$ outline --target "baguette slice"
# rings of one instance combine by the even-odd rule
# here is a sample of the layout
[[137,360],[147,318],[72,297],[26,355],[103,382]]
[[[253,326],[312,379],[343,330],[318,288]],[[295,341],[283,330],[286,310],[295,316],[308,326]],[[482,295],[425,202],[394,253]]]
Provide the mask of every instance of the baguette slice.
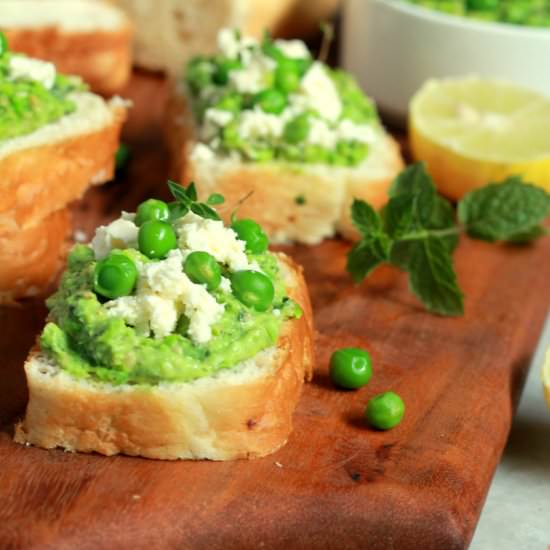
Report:
[[118,97],[107,102],[92,93],[74,93],[73,97],[77,105],[75,112],[41,128],[30,134],[0,142],[0,235],[35,226],[52,213],[64,207],[70,202],[81,197],[90,184],[100,184],[110,180],[113,176],[115,154],[118,147],[121,127],[126,115],[126,103]]
[[63,265],[68,246],[69,233],[71,228],[70,215],[66,208],[52,213],[38,224],[25,230],[18,230],[11,232],[0,233],[0,300],[0,305],[14,304],[18,299],[33,297],[46,294],[51,288]]
[[297,0],[210,0],[206,2],[199,0],[110,0],[115,4],[124,9],[133,22],[136,30],[134,37],[134,48],[135,62],[142,67],[153,70],[160,70],[175,75],[180,73],[186,61],[195,55],[213,53],[216,49],[216,38],[219,30],[225,27],[238,28],[246,35],[260,37],[266,29],[273,30]]
[[350,210],[354,198],[364,199],[377,209],[386,202],[389,186],[403,165],[398,144],[388,134],[384,134],[373,146],[365,162],[356,167],[333,167],[325,165],[295,164],[277,162],[269,163],[242,162],[228,157],[199,155],[191,154],[197,142],[197,131],[192,113],[188,107],[184,94],[174,85],[174,92],[167,105],[165,126],[167,142],[171,156],[171,173],[173,178],[183,182],[194,181],[200,194],[205,197],[212,193],[224,194],[228,208],[220,208],[220,213],[228,223],[233,208],[242,198],[253,192],[239,208],[239,216],[253,218],[264,228],[274,242],[281,243],[295,241],[313,245],[337,233],[354,240],[358,235],[351,221]]
[[292,428],[292,415],[300,394],[304,378],[311,379],[313,357],[312,340],[312,314],[307,290],[300,268],[281,253],[278,258],[287,282],[287,293],[300,304],[305,314],[300,319],[288,321],[282,330],[277,346],[260,352],[256,357],[228,370],[221,371],[214,376],[187,383],[167,383],[152,387],[126,386],[115,387],[104,383],[95,383],[71,377],[38,351],[32,351],[25,365],[30,395],[25,420],[16,427],[15,441],[47,448],[61,447],[69,451],[96,452],[107,455],[124,454],[159,459],[201,459],[222,460],[259,457],[274,452],[285,444]]
[[6,33],[11,49],[41,59],[53,62],[61,73],[80,75],[90,86],[93,90],[106,95],[111,95],[120,90],[128,81],[131,70],[131,50],[132,28],[130,21],[122,11],[111,5],[95,0],[2,0],[0,10],[0,29]]

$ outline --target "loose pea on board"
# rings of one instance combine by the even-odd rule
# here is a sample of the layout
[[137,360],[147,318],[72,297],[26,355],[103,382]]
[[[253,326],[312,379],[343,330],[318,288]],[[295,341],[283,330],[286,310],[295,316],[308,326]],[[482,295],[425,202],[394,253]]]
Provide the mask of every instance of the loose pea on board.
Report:
[[346,389],[357,389],[365,385],[370,381],[372,374],[372,361],[370,355],[367,351],[357,348],[344,348],[336,351],[332,354],[330,361],[330,377],[333,383],[337,386]]

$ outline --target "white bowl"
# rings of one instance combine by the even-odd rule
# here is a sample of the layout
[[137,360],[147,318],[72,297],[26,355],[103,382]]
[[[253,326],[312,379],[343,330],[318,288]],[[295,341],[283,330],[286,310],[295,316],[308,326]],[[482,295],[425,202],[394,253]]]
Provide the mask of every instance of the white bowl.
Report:
[[410,99],[425,81],[432,78],[472,75],[502,79],[528,87],[548,95],[550,91],[550,29],[524,27],[502,23],[483,22],[463,17],[449,15],[397,0],[347,0],[344,12],[341,51],[343,67],[355,75],[364,89],[377,103],[382,112],[401,121],[405,120]]

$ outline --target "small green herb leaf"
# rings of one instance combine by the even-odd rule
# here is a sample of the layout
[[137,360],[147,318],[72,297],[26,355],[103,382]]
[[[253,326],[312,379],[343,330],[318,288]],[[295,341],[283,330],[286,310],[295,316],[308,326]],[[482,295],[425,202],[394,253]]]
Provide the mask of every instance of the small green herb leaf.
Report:
[[192,212],[206,219],[216,220],[220,220],[220,218],[216,211],[207,205],[203,203],[197,203],[195,202],[191,204],[190,208]]
[[224,196],[218,193],[214,193],[209,196],[206,202],[209,205],[213,206],[222,204],[226,201],[225,200]]
[[422,302],[429,311],[443,315],[462,315],[464,310],[463,301],[463,295],[458,285],[456,276],[453,266],[452,258],[446,245],[441,239],[430,237],[420,241],[416,241],[410,252],[409,269],[409,281],[412,290]]
[[347,256],[347,269],[355,282],[359,283],[375,269],[379,265],[388,259],[388,255],[390,242],[386,235],[381,234],[374,237],[357,242]]
[[197,194],[196,187],[194,182],[190,182],[190,183],[186,189],[186,194],[188,198],[192,201],[197,201]]
[[175,199],[184,204],[190,206],[191,200],[188,196],[185,188],[178,183],[174,182],[175,181],[168,180],[167,184],[168,184],[169,189]]
[[352,219],[353,223],[360,233],[365,236],[371,233],[380,231],[382,227],[382,222],[379,215],[369,204],[362,200],[354,199],[352,206]]
[[494,183],[473,191],[466,195],[459,205],[458,212],[459,219],[464,225],[468,234],[472,237],[492,242],[509,240],[528,232],[532,233],[535,226],[540,225],[550,213],[550,195],[541,188],[525,183],[518,177],[510,177],[502,183]]

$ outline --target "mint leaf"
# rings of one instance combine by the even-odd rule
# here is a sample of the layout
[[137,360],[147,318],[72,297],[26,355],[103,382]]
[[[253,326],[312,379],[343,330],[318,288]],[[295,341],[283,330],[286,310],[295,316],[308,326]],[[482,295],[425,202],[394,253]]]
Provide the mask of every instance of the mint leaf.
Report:
[[524,231],[511,236],[507,240],[508,242],[518,244],[525,244],[533,241],[545,235],[546,233],[545,229],[542,225],[537,225]]
[[385,234],[379,234],[363,240],[355,244],[349,253],[347,259],[347,270],[350,274],[355,282],[359,283],[375,269],[379,265],[388,259],[390,241]]
[[208,198],[206,202],[206,204],[214,206],[222,204],[226,201],[225,200],[224,196],[218,193],[212,193]]
[[174,182],[175,181],[168,180],[167,184],[170,191],[176,200],[182,203],[187,206],[190,206],[192,201],[188,196],[185,188],[178,183]]
[[514,176],[509,178],[502,183],[494,183],[468,193],[460,203],[458,209],[458,218],[464,225],[468,234],[472,237],[491,242],[513,240],[515,236],[534,231],[534,227],[542,223],[550,213],[550,196],[541,188],[525,183],[518,177]]
[[398,238],[408,233],[429,225],[433,212],[437,196],[432,179],[427,173],[423,163],[418,163],[408,167],[396,177],[391,186],[389,194],[390,199],[384,210],[384,225],[387,232],[392,238]]
[[444,241],[437,238],[430,237],[419,241],[415,242],[410,254],[409,271],[409,280],[411,289],[422,302],[429,311],[443,315],[462,315],[464,311],[463,300],[463,295],[458,285],[451,255]]
[[355,226],[362,235],[368,235],[380,231],[382,227],[382,222],[378,213],[369,204],[362,200],[354,199],[351,210],[352,220]]
[[191,182],[186,189],[186,194],[188,198],[192,201],[196,202],[198,197],[197,194],[196,188],[194,182]]
[[[455,211],[451,203],[446,199],[438,195],[436,195],[429,224],[430,229],[439,230],[450,229],[456,227],[456,220]],[[454,250],[458,244],[459,240],[459,234],[458,231],[456,233],[441,237],[444,241],[450,252]]]
[[191,204],[190,208],[192,212],[206,219],[216,220],[217,221],[221,219],[215,210],[203,203],[195,202]]

